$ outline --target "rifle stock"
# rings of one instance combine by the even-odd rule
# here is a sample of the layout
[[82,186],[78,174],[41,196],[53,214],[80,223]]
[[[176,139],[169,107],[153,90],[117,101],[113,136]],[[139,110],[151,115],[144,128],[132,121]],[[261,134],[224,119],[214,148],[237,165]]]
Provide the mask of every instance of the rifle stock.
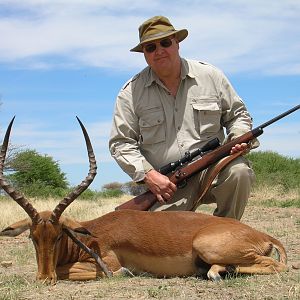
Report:
[[[187,179],[193,175],[204,170],[221,159],[229,155],[233,146],[237,144],[248,143],[263,133],[263,128],[264,128],[284,117],[300,108],[300,105],[298,105],[288,111],[287,111],[254,129],[236,138],[204,155],[200,158],[195,160],[188,164],[180,167],[169,175],[169,180],[177,185],[183,181]],[[126,202],[116,207],[115,210],[127,209],[138,210],[149,210],[153,204],[157,201],[156,196],[152,192],[149,191],[137,196]]]
[[148,192],[143,193],[116,207],[115,210],[129,209],[133,210],[137,210],[146,211],[150,209],[155,203],[157,200],[156,196],[150,191],[146,191]]

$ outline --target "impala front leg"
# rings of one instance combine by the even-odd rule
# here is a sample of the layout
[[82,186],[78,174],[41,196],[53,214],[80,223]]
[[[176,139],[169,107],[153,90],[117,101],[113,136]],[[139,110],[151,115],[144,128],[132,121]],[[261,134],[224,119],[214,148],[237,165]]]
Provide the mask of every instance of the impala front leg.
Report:
[[105,275],[104,273],[98,265],[97,266],[95,262],[74,262],[76,263],[65,264],[67,265],[58,266],[56,269],[57,277],[60,279],[77,280],[81,281],[82,280],[94,280],[98,278],[102,278],[106,276]]

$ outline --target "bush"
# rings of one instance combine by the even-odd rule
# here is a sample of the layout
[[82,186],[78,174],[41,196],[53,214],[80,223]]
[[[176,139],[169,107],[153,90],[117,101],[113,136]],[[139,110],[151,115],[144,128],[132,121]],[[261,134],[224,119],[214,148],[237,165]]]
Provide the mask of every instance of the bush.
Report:
[[36,181],[29,185],[25,186],[22,187],[22,193],[28,197],[32,197],[47,198],[52,197],[63,198],[68,192],[68,190],[63,188],[57,187],[53,187],[45,184],[41,182]]
[[101,197],[104,198],[110,198],[121,197],[124,193],[119,189],[113,189],[115,190],[110,190],[102,191],[101,193]]
[[119,191],[122,187],[122,184],[118,182],[111,182],[113,183],[109,183],[102,186],[102,190],[114,190],[119,189]]
[[277,185],[282,186],[284,190],[295,189],[300,188],[300,159],[295,159],[287,157],[282,156],[277,153],[269,151],[265,151],[263,152],[259,151],[257,152],[252,152],[247,155],[247,157],[252,163],[253,168],[256,176],[256,185]]
[[123,184],[122,184],[118,182],[111,182],[113,183],[109,183],[102,186],[102,192],[100,192],[101,197],[104,198],[113,198],[122,196],[124,193],[123,189],[122,191]]
[[88,189],[82,193],[78,198],[78,199],[89,200],[93,200],[103,198],[116,198],[122,196],[124,193],[119,189],[110,189],[102,191],[95,191]]
[[56,188],[61,188],[65,189],[68,185],[64,173],[62,173],[58,164],[52,157],[45,155],[41,155],[34,150],[24,150],[26,151],[19,152],[11,163],[11,166],[14,171],[14,173],[9,176],[18,186],[24,186],[33,184],[41,184],[41,186],[50,186]]
[[124,193],[135,196],[139,195],[147,191],[148,189],[146,185],[147,184],[138,184],[132,181],[125,183],[122,187],[122,191],[124,191]]
[[8,175],[7,178],[15,188],[21,190],[26,195],[32,197],[46,197],[55,196],[60,197],[65,194],[68,187],[68,184],[64,173],[62,173],[58,164],[52,157],[45,155],[41,155],[34,150],[30,150],[28,149],[17,153],[11,161],[10,166],[12,170],[12,174]]
[[[98,194],[100,194],[96,191],[94,191],[90,189],[86,189],[84,192],[79,195],[78,199],[87,200],[93,200],[98,197]],[[71,188],[69,191],[69,192],[73,190],[75,188]]]

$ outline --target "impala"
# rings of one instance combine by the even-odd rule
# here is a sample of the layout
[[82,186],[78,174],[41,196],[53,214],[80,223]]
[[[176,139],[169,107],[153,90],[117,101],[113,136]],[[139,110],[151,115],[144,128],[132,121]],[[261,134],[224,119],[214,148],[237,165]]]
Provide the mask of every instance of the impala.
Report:
[[1,236],[16,236],[28,229],[35,248],[38,269],[37,274],[37,279],[53,283],[58,279],[83,280],[95,279],[106,275],[122,273],[126,269],[134,274],[149,273],[158,277],[187,276],[206,274],[209,279],[216,281],[221,279],[220,273],[231,272],[253,274],[269,274],[287,270],[287,256],[283,245],[276,239],[264,233],[258,231],[234,219],[217,217],[195,212],[149,212],[129,210],[123,210],[111,212],[96,219],[83,222],[73,220],[62,215],[65,209],[86,189],[93,180],[96,174],[96,162],[91,143],[83,124],[78,118],[85,140],[90,164],[88,176],[67,196],[51,211],[38,212],[26,198],[18,192],[3,177],[3,167],[8,145],[13,119],[9,125],[2,145],[0,161],[0,185],[26,212],[30,218],[12,224],[0,232]]

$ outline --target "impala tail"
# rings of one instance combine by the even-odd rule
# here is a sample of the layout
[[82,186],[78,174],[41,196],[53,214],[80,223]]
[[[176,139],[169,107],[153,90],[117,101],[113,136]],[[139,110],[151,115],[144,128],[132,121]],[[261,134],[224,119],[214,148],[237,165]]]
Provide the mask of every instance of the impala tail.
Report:
[[287,262],[287,254],[285,249],[283,245],[277,240],[270,236],[270,240],[271,240],[273,246],[269,255],[267,255],[273,258],[279,262],[285,264],[286,266]]

